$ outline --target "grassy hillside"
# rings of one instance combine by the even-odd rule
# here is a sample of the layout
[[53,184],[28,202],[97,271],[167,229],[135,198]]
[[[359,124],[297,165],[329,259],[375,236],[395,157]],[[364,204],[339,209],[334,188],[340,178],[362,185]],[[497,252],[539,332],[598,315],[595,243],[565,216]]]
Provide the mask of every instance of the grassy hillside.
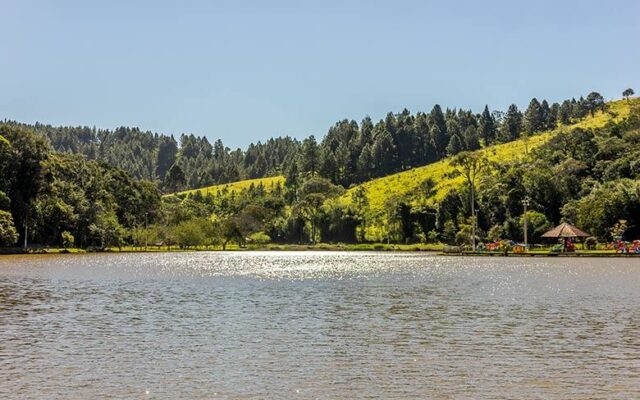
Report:
[[[358,187],[364,188],[369,199],[370,205],[370,218],[378,218],[383,214],[385,202],[393,196],[404,197],[415,203],[420,202],[431,204],[443,198],[449,190],[462,185],[464,178],[455,175],[455,171],[451,164],[452,159],[448,158],[435,163],[369,181],[352,188],[345,193],[339,201],[344,204],[349,204],[354,190]],[[555,129],[555,130],[541,133],[527,139],[521,139],[511,142],[492,146],[478,151],[485,152],[490,160],[501,163],[514,161],[525,156],[525,148],[530,150],[543,144],[560,131],[575,128],[594,128],[601,127],[611,120],[618,121],[628,117],[630,108],[629,104],[623,100],[608,103],[608,111],[604,113],[600,112],[577,123]],[[429,196],[425,197],[424,184],[429,179],[436,183]]]
[[283,187],[286,179],[282,176],[278,176],[274,177],[271,177],[252,179],[217,185],[185,191],[176,194],[181,195],[196,194],[194,193],[199,192],[204,196],[210,193],[210,194],[215,196],[219,192],[227,191],[228,195],[234,192],[239,193],[244,190],[248,189],[252,185],[257,186],[261,184],[264,186],[266,192],[269,192],[275,188],[278,183]]
[[[443,198],[448,191],[463,184],[463,178],[459,176],[454,176],[454,169],[450,164],[452,160],[448,158],[438,162],[369,181],[348,190],[339,200],[342,204],[350,204],[351,196],[356,187],[364,187],[370,202],[370,217],[376,218],[383,214],[385,202],[393,196],[408,197],[413,203],[422,202],[431,204]],[[599,112],[593,117],[588,117],[577,123],[561,127],[551,131],[541,133],[526,139],[521,139],[511,142],[492,146],[478,151],[486,153],[489,159],[496,162],[509,162],[514,161],[525,156],[525,148],[529,151],[543,144],[560,131],[579,127],[587,129],[601,127],[611,120],[618,121],[628,117],[630,108],[628,102],[623,100],[608,103],[608,109],[606,113]],[[278,182],[283,186],[286,179],[282,176],[263,178],[239,181],[186,191],[177,193],[183,195],[199,192],[205,197],[209,193],[213,195],[226,190],[229,195],[233,192],[238,193],[249,188],[252,184],[257,187],[261,182],[267,192],[271,191]],[[426,197],[423,189],[425,181],[430,179],[435,183],[431,195]]]

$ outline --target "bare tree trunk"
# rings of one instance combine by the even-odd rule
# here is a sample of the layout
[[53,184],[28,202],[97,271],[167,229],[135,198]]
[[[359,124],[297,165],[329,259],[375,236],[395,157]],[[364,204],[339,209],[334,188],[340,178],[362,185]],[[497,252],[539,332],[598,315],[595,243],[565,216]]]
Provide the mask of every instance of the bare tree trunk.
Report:
[[472,181],[471,188],[471,207],[472,229],[472,251],[475,252],[476,250],[476,237],[475,233],[476,229],[475,206],[475,201],[474,196],[475,186],[473,182]]

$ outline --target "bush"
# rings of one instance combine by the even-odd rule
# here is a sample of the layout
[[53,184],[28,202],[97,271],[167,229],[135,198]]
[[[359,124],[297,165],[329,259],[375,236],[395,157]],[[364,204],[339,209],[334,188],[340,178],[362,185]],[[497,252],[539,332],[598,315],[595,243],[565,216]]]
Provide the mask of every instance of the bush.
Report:
[[266,233],[262,232],[258,232],[254,233],[249,236],[249,240],[251,243],[258,244],[264,244],[268,243],[272,240],[271,239]]
[[74,247],[75,243],[75,239],[73,235],[69,232],[67,231],[63,231],[61,235],[62,242],[62,246],[65,248],[70,248]]
[[194,219],[182,222],[172,228],[171,235],[174,241],[183,249],[204,245],[206,241],[206,234],[205,229],[207,221]]
[[585,241],[584,243],[586,248],[589,250],[595,250],[598,243],[597,239],[594,237],[588,237]]

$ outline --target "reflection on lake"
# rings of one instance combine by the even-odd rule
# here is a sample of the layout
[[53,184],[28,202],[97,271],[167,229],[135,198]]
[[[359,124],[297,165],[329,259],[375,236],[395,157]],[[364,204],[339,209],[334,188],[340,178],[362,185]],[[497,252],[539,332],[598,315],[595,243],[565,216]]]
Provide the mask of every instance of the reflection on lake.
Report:
[[358,398],[529,399],[640,398],[640,259],[596,259],[450,258],[413,254],[365,253],[196,253],[59,256],[0,256],[0,398],[72,398],[230,398]]

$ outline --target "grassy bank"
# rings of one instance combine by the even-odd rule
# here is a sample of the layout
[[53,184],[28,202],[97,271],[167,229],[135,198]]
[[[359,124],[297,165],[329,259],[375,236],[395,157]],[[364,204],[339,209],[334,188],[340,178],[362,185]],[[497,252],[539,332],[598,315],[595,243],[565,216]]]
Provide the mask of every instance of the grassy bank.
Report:
[[[464,251],[460,253],[443,253],[443,244],[402,244],[368,243],[351,244],[335,243],[320,243],[315,245],[293,244],[253,244],[242,247],[235,245],[229,245],[223,250],[222,246],[202,246],[187,248],[180,248],[176,246],[150,246],[146,248],[129,246],[118,248],[108,248],[104,250],[90,250],[73,248],[69,249],[59,248],[37,248],[26,250],[19,248],[8,248],[0,249],[0,255],[19,254],[76,254],[99,253],[162,253],[201,252],[246,251],[351,251],[412,252],[431,252],[447,256],[471,256],[504,257],[506,253],[495,251],[474,252]],[[612,250],[577,250],[573,253],[559,253],[548,250],[534,250],[526,253],[518,253],[508,252],[506,256],[513,257],[640,257],[640,254],[619,254]]]

